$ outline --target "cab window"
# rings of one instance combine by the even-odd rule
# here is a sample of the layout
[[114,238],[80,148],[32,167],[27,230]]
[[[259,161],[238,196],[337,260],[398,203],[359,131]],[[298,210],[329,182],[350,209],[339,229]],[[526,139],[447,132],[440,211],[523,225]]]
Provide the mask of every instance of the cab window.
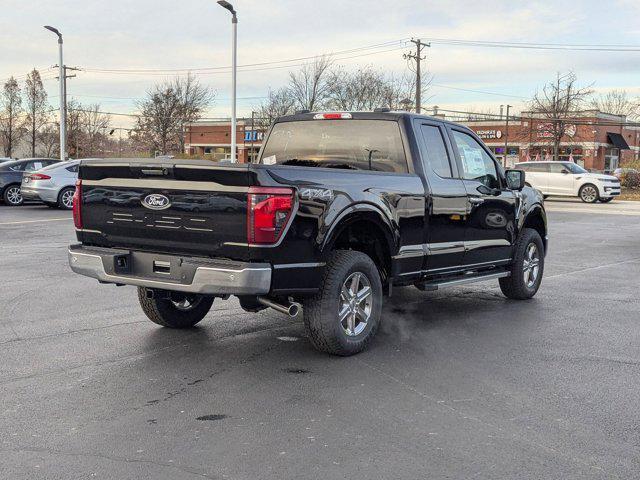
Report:
[[500,188],[496,164],[485,150],[471,135],[454,130],[453,134],[460,157],[462,165],[462,173],[464,179],[475,180],[490,188]]
[[449,158],[442,134],[439,127],[431,125],[426,125],[422,124],[421,129],[426,148],[426,160],[430,167],[439,177],[446,178],[450,178],[453,176]]

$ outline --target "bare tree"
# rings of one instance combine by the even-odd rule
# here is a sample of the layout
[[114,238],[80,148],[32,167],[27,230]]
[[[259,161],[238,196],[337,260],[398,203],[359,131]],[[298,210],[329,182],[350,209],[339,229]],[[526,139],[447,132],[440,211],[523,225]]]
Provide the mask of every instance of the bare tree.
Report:
[[189,75],[184,78],[179,77],[156,85],[147,92],[147,98],[137,104],[140,111],[132,135],[134,140],[143,144],[152,150],[159,151],[163,154],[184,150],[184,128],[186,124],[201,118],[204,111],[213,101],[215,95],[210,88],[200,85],[193,75]]
[[0,141],[2,142],[4,155],[10,158],[17,143],[22,137],[24,133],[24,129],[20,121],[20,116],[23,112],[22,105],[21,91],[16,79],[12,76],[5,83],[2,91],[0,94]]
[[[416,83],[415,77],[407,75],[398,76],[390,75],[387,79],[384,90],[384,105],[394,110],[404,110],[411,104],[415,95]],[[423,82],[423,91],[425,90],[426,86]],[[410,101],[411,103],[406,102]]]
[[31,156],[35,158],[36,152],[36,146],[38,134],[38,130],[48,121],[48,116],[47,94],[44,88],[39,71],[35,69],[26,76],[24,91],[26,102],[26,108],[25,133],[28,139],[31,149]]
[[287,87],[283,87],[277,90],[269,90],[266,101],[256,108],[258,116],[257,124],[264,128],[268,127],[277,117],[294,113],[296,101],[291,92]]
[[297,72],[290,72],[290,78],[289,87],[292,97],[295,99],[297,108],[313,111],[324,107],[325,102],[328,98],[330,89],[329,74],[332,63],[331,57],[327,56],[322,56],[317,58],[313,63],[306,64]]
[[627,92],[624,90],[612,90],[604,94],[601,94],[592,98],[589,102],[589,106],[602,112],[617,115],[623,115],[632,119],[637,118],[640,114],[640,102],[638,99],[634,100],[630,99]]
[[66,115],[66,128],[67,144],[69,155],[77,158],[82,155],[83,131],[83,124],[84,108],[82,104],[74,99],[72,99],[67,102]]
[[96,156],[105,142],[106,135],[110,125],[111,119],[110,115],[100,112],[100,104],[93,104],[81,110],[80,121],[80,126],[82,134],[82,152],[84,156]]
[[56,124],[48,123],[38,131],[37,138],[39,149],[38,154],[50,158],[57,155],[59,151],[59,125],[56,121]]
[[577,76],[572,72],[562,75],[558,73],[555,81],[547,83],[541,91],[536,92],[531,102],[531,110],[540,118],[548,121],[541,127],[553,143],[554,159],[558,160],[560,143],[567,130],[571,115],[582,108],[592,91],[590,87],[578,87],[577,82]]

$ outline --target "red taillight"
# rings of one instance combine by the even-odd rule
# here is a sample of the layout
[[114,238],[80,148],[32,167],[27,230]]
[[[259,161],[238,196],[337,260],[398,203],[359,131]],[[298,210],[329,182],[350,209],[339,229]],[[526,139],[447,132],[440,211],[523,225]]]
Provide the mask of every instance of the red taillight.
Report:
[[273,244],[278,242],[289,219],[293,208],[293,190],[289,188],[250,187],[248,194],[247,223],[248,244]]
[[31,180],[47,180],[51,179],[51,177],[45,174],[37,173],[32,173],[34,174],[30,174],[29,176]]
[[76,182],[76,186],[73,198],[73,206],[72,210],[74,223],[76,229],[83,229],[82,218],[81,214],[82,212],[81,208],[82,200],[82,184],[80,178]]

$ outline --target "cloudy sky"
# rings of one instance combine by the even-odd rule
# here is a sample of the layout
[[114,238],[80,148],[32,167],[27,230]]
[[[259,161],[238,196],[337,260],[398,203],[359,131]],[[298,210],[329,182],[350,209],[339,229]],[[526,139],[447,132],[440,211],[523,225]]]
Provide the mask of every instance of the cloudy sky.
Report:
[[[368,65],[397,74],[406,73],[407,65],[401,54],[410,50],[403,41],[411,37],[557,44],[638,45],[637,51],[616,52],[600,51],[519,49],[459,46],[434,42],[427,52],[427,67],[434,80],[426,104],[454,109],[497,110],[502,102],[518,106],[558,71],[574,70],[582,84],[593,84],[596,90],[627,89],[634,95],[640,95],[640,1],[630,0],[464,1],[397,0],[393,2],[374,0],[234,0],[239,16],[239,65],[282,61],[336,52],[336,62],[349,70]],[[69,81],[68,94],[85,103],[100,103],[103,111],[135,113],[135,103],[153,83],[165,79],[165,74],[99,71],[104,70],[140,70],[218,68],[199,75],[200,81],[215,88],[218,97],[208,116],[229,116],[230,74],[223,68],[230,64],[230,15],[212,0],[102,0],[0,0],[0,80],[14,75],[20,79],[34,67],[42,70],[52,103],[58,102],[55,74],[47,69],[58,61],[55,36],[41,27],[46,24],[58,27],[65,38],[65,64],[86,69]],[[286,84],[288,72],[302,61],[247,67],[238,76],[239,114],[250,114],[252,106],[258,105],[269,89]],[[118,117],[114,124],[127,125],[127,117]]]

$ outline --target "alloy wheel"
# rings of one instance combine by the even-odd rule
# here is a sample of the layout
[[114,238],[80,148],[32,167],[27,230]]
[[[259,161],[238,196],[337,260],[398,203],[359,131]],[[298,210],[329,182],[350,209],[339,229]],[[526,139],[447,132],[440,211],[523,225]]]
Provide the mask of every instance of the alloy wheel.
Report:
[[7,189],[6,197],[10,204],[14,205],[18,205],[23,202],[22,201],[22,197],[21,192],[19,187],[13,186],[14,187],[9,187],[8,191]]
[[536,283],[540,270],[540,256],[538,248],[535,243],[530,243],[526,249],[523,261],[523,274],[524,282],[527,288],[532,288]]
[[66,190],[62,195],[61,197],[61,201],[64,207],[70,210],[73,206],[73,201],[74,191],[70,190]]
[[339,321],[344,332],[348,336],[356,336],[363,332],[371,316],[373,308],[373,298],[371,284],[365,273],[355,272],[347,277],[343,284],[340,295],[340,303],[338,315]]
[[594,186],[586,185],[588,186],[583,187],[581,194],[582,199],[586,202],[590,203],[594,202],[597,199],[598,193]]

